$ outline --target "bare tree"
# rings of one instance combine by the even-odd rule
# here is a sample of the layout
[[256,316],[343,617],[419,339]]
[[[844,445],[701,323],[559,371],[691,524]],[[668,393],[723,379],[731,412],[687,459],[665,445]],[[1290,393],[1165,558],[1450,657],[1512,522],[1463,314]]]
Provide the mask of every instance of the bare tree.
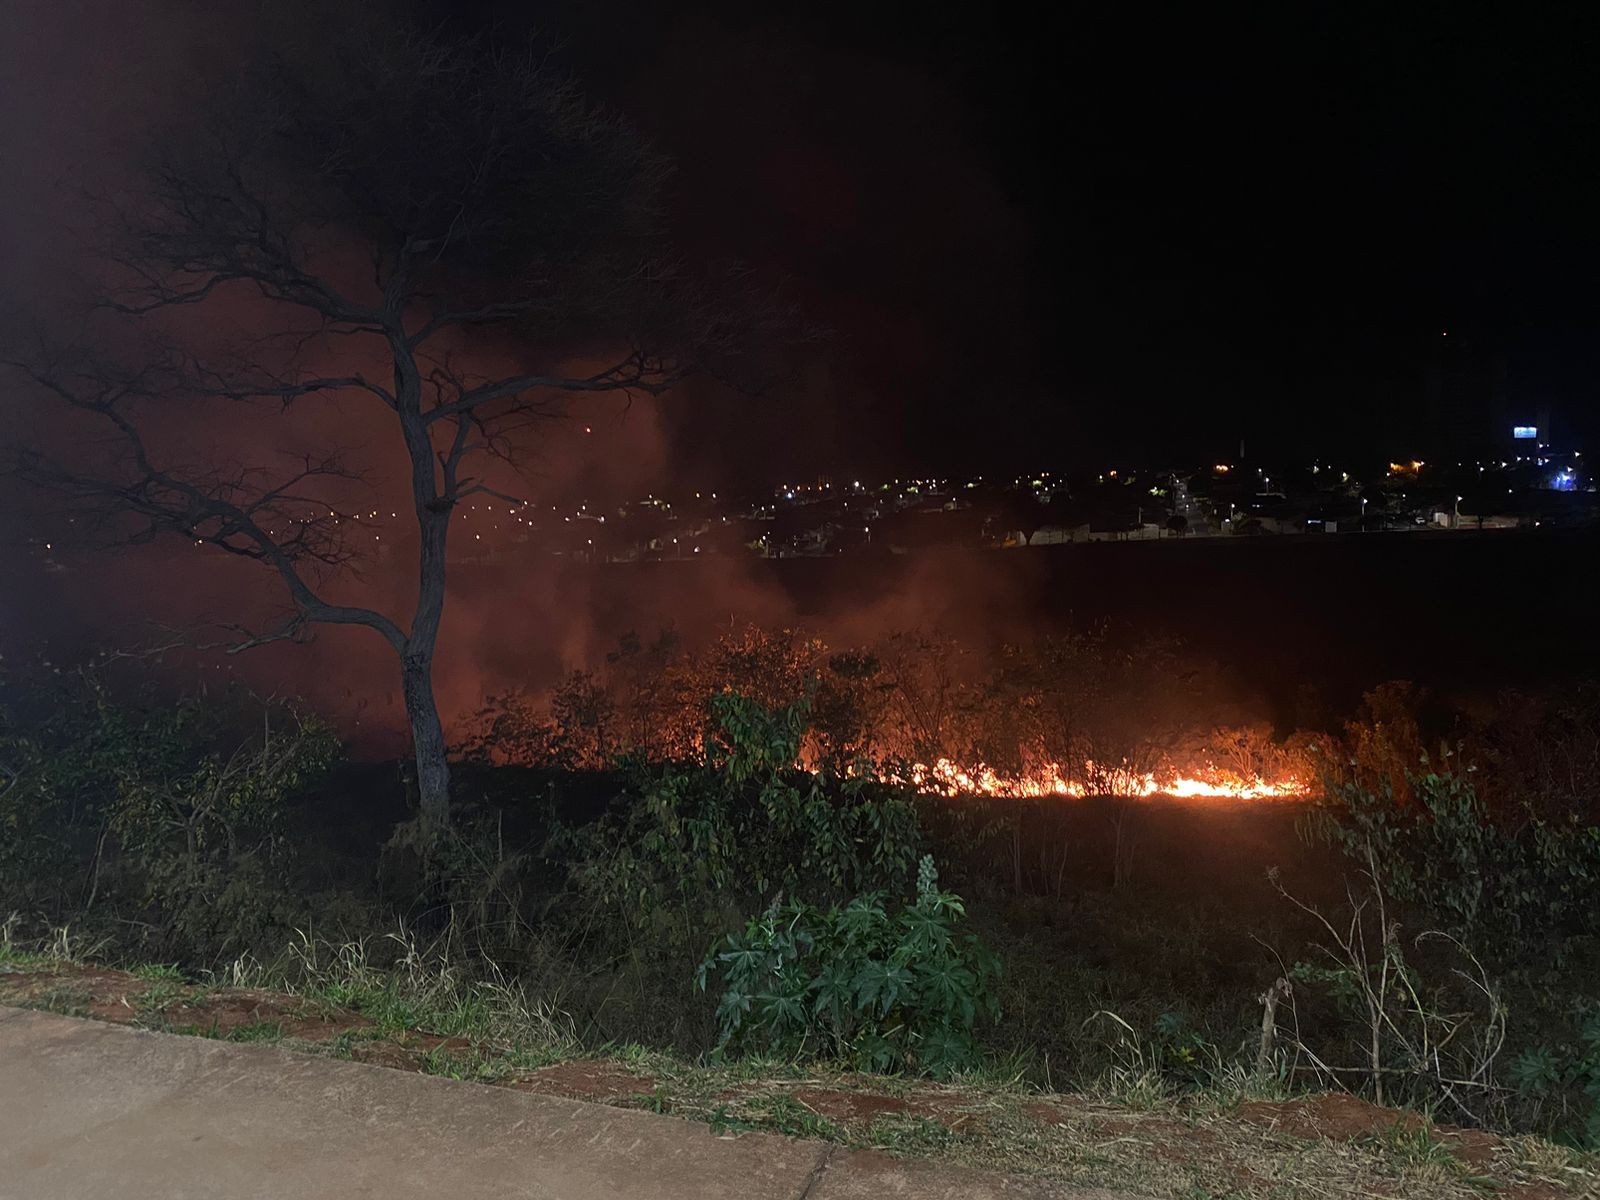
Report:
[[[38,441],[12,452],[11,470],[127,539],[175,534],[262,564],[286,587],[292,612],[279,628],[239,631],[237,647],[302,635],[317,623],[372,628],[398,657],[425,828],[447,824],[449,771],[432,674],[446,591],[446,552],[453,508],[477,493],[500,495],[484,472],[485,458],[509,459],[568,398],[592,393],[663,393],[691,371],[728,360],[751,325],[746,312],[735,323],[661,250],[658,200],[668,167],[623,121],[591,104],[540,58],[406,34],[361,34],[249,65],[195,107],[201,116],[150,158],[141,186],[107,204],[105,260],[83,328],[70,349],[46,341],[7,360],[99,439],[65,452]],[[404,617],[327,598],[358,552],[335,498],[362,478],[335,446],[325,444],[284,470],[259,463],[196,468],[170,447],[169,431],[190,422],[227,425],[236,409],[289,413],[334,397],[359,397],[403,448],[418,539],[416,605]],[[221,324],[247,329],[218,349]]]

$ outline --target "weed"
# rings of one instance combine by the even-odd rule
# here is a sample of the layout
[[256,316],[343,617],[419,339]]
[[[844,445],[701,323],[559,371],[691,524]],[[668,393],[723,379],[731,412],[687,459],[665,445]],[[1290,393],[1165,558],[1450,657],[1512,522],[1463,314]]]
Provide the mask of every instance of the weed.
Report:
[[947,1149],[959,1136],[941,1122],[920,1114],[888,1113],[877,1118],[872,1125],[869,1133],[871,1143],[877,1147],[906,1154],[924,1154]]
[[275,1043],[284,1037],[283,1025],[278,1021],[265,1020],[242,1025],[225,1034],[225,1040],[234,1042]]
[[843,1132],[837,1124],[808,1107],[787,1092],[774,1092],[753,1097],[746,1107],[750,1117],[761,1126],[789,1136],[813,1138],[835,1141],[844,1140]]
[[[762,1129],[761,1124],[733,1114],[728,1103],[718,1103],[706,1119],[714,1135],[723,1136],[733,1133],[748,1132]],[[669,1106],[654,1111],[671,1111]]]
[[1409,1123],[1398,1122],[1381,1131],[1359,1140],[1380,1150],[1404,1167],[1441,1166],[1456,1170],[1461,1165],[1448,1143],[1439,1137],[1437,1130],[1429,1121]]
[[891,915],[880,892],[864,895],[824,911],[800,901],[774,905],[713,947],[696,978],[703,991],[712,970],[720,972],[724,983],[716,1014],[721,1027],[718,1054],[752,1046],[798,1057],[823,1055],[880,1072],[903,1066],[945,1076],[976,1059],[973,1029],[980,1014],[994,1020],[999,1010],[988,983],[998,968],[991,954],[975,938],[954,932],[966,913],[961,897],[939,890],[931,856],[921,862],[916,900]]
[[423,1055],[418,1064],[422,1073],[458,1080],[483,1080],[492,1079],[495,1073],[483,1056],[475,1052],[460,1053],[441,1046],[436,1046]]
[[142,1014],[159,1014],[175,1002],[190,998],[187,990],[182,983],[169,976],[157,976],[156,980],[133,997],[138,1011]]
[[651,1093],[636,1093],[632,1098],[641,1108],[660,1114],[671,1113],[672,1105],[667,1089],[664,1085],[658,1085]]
[[329,943],[300,931],[277,966],[264,967],[252,960],[238,960],[228,968],[228,977],[241,985],[276,987],[330,1008],[359,1012],[387,1032],[418,1030],[495,1045],[511,1054],[543,1060],[566,1053],[576,1042],[568,1020],[548,1004],[534,1000],[492,963],[480,963],[483,978],[470,978],[448,945],[423,946],[411,932],[401,930],[381,938]]

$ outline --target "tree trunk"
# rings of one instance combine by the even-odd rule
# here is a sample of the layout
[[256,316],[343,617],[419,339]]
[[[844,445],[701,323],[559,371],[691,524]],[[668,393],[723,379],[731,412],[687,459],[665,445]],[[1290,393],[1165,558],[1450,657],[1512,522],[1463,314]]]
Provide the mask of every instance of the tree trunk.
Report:
[[[436,840],[449,826],[449,771],[444,737],[433,686],[432,669],[445,598],[447,543],[451,513],[455,500],[454,458],[443,457],[443,481],[436,476],[434,450],[429,428],[422,414],[421,381],[414,350],[404,337],[402,320],[396,314],[390,338],[394,362],[396,407],[410,460],[412,496],[419,536],[417,604],[404,646],[400,650],[403,692],[413,740],[423,842],[430,856]],[[469,423],[463,418],[458,426],[458,446]]]
[[406,655],[402,663],[403,692],[413,740],[422,827],[426,843],[430,844],[449,825],[449,767],[444,736],[433,689],[431,674],[431,657]]

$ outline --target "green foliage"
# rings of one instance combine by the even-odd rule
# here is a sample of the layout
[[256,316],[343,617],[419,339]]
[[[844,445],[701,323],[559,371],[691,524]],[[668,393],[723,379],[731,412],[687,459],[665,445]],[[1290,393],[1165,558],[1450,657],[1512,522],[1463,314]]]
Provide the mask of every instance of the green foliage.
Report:
[[637,793],[624,811],[575,837],[574,877],[583,891],[622,908],[632,923],[703,944],[730,907],[767,903],[781,894],[824,901],[873,890],[905,894],[922,844],[916,808],[904,790],[877,781],[874,764],[860,762],[847,774],[826,766],[814,772],[798,768],[810,710],[806,702],[774,709],[731,692],[712,698],[703,761],[634,767]]
[[1542,1043],[1525,1049],[1513,1059],[1507,1072],[1507,1080],[1523,1096],[1555,1112],[1564,1132],[1580,1145],[1593,1149],[1600,1148],[1600,1009],[1590,1008],[1571,1040],[1557,1043]]
[[1101,1010],[1085,1022],[1085,1028],[1097,1030],[1109,1060],[1092,1083],[1094,1089],[1135,1107],[1150,1107],[1178,1093],[1195,1092],[1208,1088],[1227,1089],[1234,1085],[1229,1073],[1235,1071],[1218,1046],[1183,1013],[1174,1010],[1158,1013],[1143,1032],[1117,1013]]
[[1386,784],[1375,789],[1358,782],[1334,783],[1324,810],[1331,839],[1377,878],[1384,891],[1394,899],[1426,910],[1431,918],[1474,945],[1504,947],[1534,937],[1540,942],[1600,930],[1600,910],[1593,902],[1593,891],[1600,878],[1600,826],[1584,823],[1573,813],[1562,819],[1543,818],[1526,804],[1511,812],[1491,812],[1465,774],[1428,771],[1408,775],[1410,802],[1401,801]]
[[910,895],[922,839],[914,798],[907,790],[878,781],[876,765],[862,759],[849,769],[825,762],[814,772],[799,766],[810,729],[808,702],[774,706],[732,692],[713,696],[696,758],[662,763],[628,762],[626,790],[606,816],[577,829],[558,827],[543,848],[546,899],[534,915],[539,945],[528,949],[529,961],[564,963],[572,1003],[586,1012],[597,1037],[644,1039],[700,1049],[715,1036],[711,1004],[699,1002],[687,985],[707,946],[780,897],[826,905],[875,890],[900,899]]
[[[1526,730],[1507,722],[1467,753],[1447,752],[1445,769],[1413,769],[1422,751],[1414,730],[1394,718],[1353,728],[1368,753],[1329,785],[1317,826],[1410,918],[1449,934],[1431,942],[1434,949],[1474,950],[1493,966],[1494,980],[1474,958],[1472,971],[1441,962],[1428,963],[1436,985],[1424,994],[1415,979],[1420,964],[1438,953],[1398,956],[1399,940],[1387,928],[1367,941],[1403,1009],[1382,1023],[1386,1057],[1406,1069],[1411,1048],[1388,1044],[1396,1031],[1420,1026],[1424,1016],[1446,1028],[1453,1052],[1468,1044],[1459,1018],[1493,996],[1508,1049],[1498,1067],[1480,1050],[1481,1076],[1501,1089],[1445,1092],[1450,1100],[1472,1099],[1475,1119],[1560,1130],[1583,1145],[1600,1145],[1600,1025],[1582,997],[1592,996],[1600,910],[1592,900],[1600,874],[1600,833],[1583,779],[1595,733],[1545,720]],[[1367,1047],[1372,973],[1323,971],[1314,978]],[[1384,753],[1369,750],[1379,739],[1370,730],[1382,728]]]
[[514,958],[523,950],[530,931],[526,913],[528,893],[534,880],[535,857],[528,849],[507,845],[502,811],[468,802],[455,804],[451,826],[441,829],[430,828],[418,814],[396,826],[383,849],[380,865],[384,888],[400,898],[412,898],[404,916],[435,928],[447,926],[452,937],[494,962]]
[[1210,1080],[1221,1057],[1217,1048],[1198,1030],[1191,1026],[1183,1013],[1168,1010],[1157,1016],[1150,1045],[1164,1071],[1185,1086],[1199,1086]]
[[0,758],[6,773],[0,797],[0,903],[50,922],[110,910],[143,930],[147,942],[204,956],[239,948],[284,922],[286,846],[282,825],[284,803],[330,767],[338,744],[326,725],[285,707],[248,702],[241,696],[189,697],[167,702],[145,695],[118,697],[100,675],[87,671],[0,678]]
[[718,1004],[719,1052],[758,1050],[792,1056],[824,1056],[877,1072],[907,1068],[943,1075],[971,1063],[975,1056],[974,1029],[981,1015],[996,1019],[999,1011],[990,987],[998,963],[975,937],[956,933],[966,909],[959,896],[939,890],[931,856],[921,859],[915,901],[891,913],[881,893],[869,893],[823,909],[800,901],[774,902],[740,932],[718,941],[699,970],[696,983],[704,991],[713,972],[721,975],[722,989]]

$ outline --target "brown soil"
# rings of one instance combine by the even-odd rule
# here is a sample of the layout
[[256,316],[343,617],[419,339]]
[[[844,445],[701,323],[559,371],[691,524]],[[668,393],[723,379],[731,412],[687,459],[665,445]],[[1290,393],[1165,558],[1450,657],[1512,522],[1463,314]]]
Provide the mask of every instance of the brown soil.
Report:
[[472,1054],[475,1048],[471,1040],[461,1036],[448,1036],[408,1031],[399,1035],[400,1044],[416,1055],[421,1056],[437,1053],[459,1058]]
[[63,964],[52,969],[21,971],[7,970],[0,974],[0,999],[7,999],[14,1003],[35,1004],[56,996],[95,1019],[116,1023],[128,1023],[138,1018],[137,1000],[153,985],[127,972],[70,964]]
[[355,1061],[370,1065],[405,1071],[414,1071],[418,1069],[418,1059],[416,1054],[395,1042],[381,1039],[361,1039],[350,1044],[350,1058]]
[[305,1004],[292,998],[254,989],[225,988],[202,994],[161,1009],[159,1014],[163,1021],[176,1028],[191,1028],[201,1030],[213,1036],[226,1037],[243,1028],[264,1025],[275,1025],[283,1036],[311,1042],[330,1042],[350,1030],[368,1028],[372,1023],[360,1014],[343,1013],[332,1019],[308,1011]]
[[601,1060],[585,1060],[579,1059],[555,1064],[518,1077],[510,1082],[510,1086],[523,1090],[584,1100],[612,1103],[628,1101],[640,1095],[649,1095],[657,1089],[658,1081],[654,1076],[637,1074],[618,1064]]
[[[297,998],[260,989],[236,988],[207,989],[147,980],[127,972],[61,963],[46,969],[0,973],[0,1001],[38,1003],[57,993],[65,993],[87,1016],[112,1023],[129,1024],[157,1022],[172,1029],[225,1037],[252,1026],[275,1025],[280,1036],[310,1043],[329,1043],[347,1032],[371,1029],[371,1021],[355,1011],[325,1015]],[[414,1070],[420,1057],[440,1045],[455,1053],[466,1045],[464,1040],[420,1034],[402,1052],[406,1060],[393,1062]],[[149,1004],[160,993],[162,1003]]]
[[1067,1125],[1100,1115],[1108,1114],[1110,1110],[1103,1106],[1097,1106],[1083,1097],[1067,1096],[1055,1096],[1048,1100],[1031,1101],[1023,1104],[1020,1109],[1024,1115],[1044,1125]]
[[[1425,1125],[1420,1114],[1381,1107],[1354,1096],[1330,1093],[1280,1102],[1249,1102],[1240,1106],[1236,1116],[1247,1122],[1302,1138],[1322,1138],[1338,1141],[1355,1141],[1397,1132],[1415,1132]],[[1460,1160],[1475,1167],[1490,1164],[1507,1149],[1505,1140],[1487,1131],[1435,1125],[1431,1133]]]
[[1237,1116],[1245,1121],[1303,1138],[1323,1138],[1345,1141],[1387,1133],[1397,1128],[1410,1131],[1420,1127],[1423,1119],[1418,1115],[1380,1107],[1353,1096],[1331,1093],[1323,1095],[1279,1102],[1247,1102],[1238,1107]]
[[819,1115],[835,1121],[861,1121],[868,1124],[885,1114],[897,1114],[913,1112],[913,1105],[903,1097],[806,1087],[793,1092],[794,1099]]

